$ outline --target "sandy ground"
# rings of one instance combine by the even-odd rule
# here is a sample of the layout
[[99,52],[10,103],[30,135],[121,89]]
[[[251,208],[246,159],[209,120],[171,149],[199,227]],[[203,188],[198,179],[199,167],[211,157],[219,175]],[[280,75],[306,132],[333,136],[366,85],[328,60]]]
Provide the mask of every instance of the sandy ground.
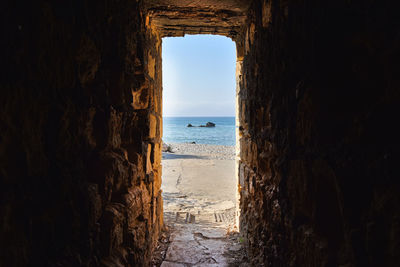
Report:
[[164,221],[169,229],[168,248],[163,257],[162,267],[169,266],[239,266],[243,261],[243,256],[238,261],[238,256],[243,255],[242,247],[238,235],[234,234],[235,226],[235,209],[237,186],[235,175],[235,147],[225,146],[193,144],[170,144],[174,153],[163,153],[162,166],[163,164],[162,185],[164,204]]
[[236,186],[234,152],[234,147],[190,144],[172,144],[174,153],[163,153],[163,164],[162,186],[165,212],[190,212],[194,214],[208,212],[212,212],[224,211],[235,208],[236,198]]

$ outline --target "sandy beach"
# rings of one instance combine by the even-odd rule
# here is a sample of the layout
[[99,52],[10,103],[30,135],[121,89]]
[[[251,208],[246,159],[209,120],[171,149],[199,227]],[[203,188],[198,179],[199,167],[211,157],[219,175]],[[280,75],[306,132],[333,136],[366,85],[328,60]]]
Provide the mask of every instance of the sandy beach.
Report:
[[243,249],[235,232],[236,193],[237,189],[235,174],[235,147],[229,146],[194,144],[168,144],[173,152],[163,152],[162,166],[163,164],[162,185],[164,204],[164,223],[170,230],[169,245],[161,266],[228,266],[232,265],[239,266],[243,253],[238,253]]
[[171,146],[173,153],[164,152],[162,163],[163,167],[162,186],[164,201],[164,212],[190,212],[194,214],[205,213],[223,212],[235,208],[236,189],[235,168],[235,147],[231,146],[208,145],[198,144],[168,144]]

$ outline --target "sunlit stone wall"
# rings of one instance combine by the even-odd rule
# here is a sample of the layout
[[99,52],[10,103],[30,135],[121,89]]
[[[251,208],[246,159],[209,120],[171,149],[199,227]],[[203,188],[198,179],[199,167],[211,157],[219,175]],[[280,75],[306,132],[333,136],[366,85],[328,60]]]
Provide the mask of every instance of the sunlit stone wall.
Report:
[[2,17],[7,24],[5,38],[2,42],[2,66],[0,120],[1,129],[0,144],[0,245],[1,249],[0,266],[148,266],[154,245],[162,224],[162,213],[160,152],[161,118],[161,39],[148,23],[142,11],[141,1],[98,1],[92,3],[79,1],[56,2],[40,1],[6,5]]

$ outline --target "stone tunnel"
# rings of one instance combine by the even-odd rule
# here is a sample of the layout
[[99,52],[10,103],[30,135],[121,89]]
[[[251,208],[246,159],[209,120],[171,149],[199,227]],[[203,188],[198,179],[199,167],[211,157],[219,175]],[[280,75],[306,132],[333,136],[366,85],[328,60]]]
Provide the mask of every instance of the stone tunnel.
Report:
[[233,38],[237,47],[237,110],[239,125],[240,160],[238,164],[240,201],[240,231],[253,266],[400,266],[400,174],[399,170],[400,58],[400,19],[397,1],[355,0],[316,1],[310,0],[205,0],[201,1],[159,0],[115,0],[27,1],[21,0],[2,3],[0,129],[0,266],[149,266],[153,249],[163,226],[163,205],[160,188],[161,183],[162,89],[161,50],[162,37],[190,34],[216,34]]

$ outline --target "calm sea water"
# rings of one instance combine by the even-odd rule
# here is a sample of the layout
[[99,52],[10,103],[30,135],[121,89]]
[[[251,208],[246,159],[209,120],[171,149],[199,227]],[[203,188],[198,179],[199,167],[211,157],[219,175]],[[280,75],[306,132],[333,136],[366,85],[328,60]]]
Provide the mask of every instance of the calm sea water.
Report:
[[[235,146],[235,117],[163,117],[163,141],[166,143],[178,143],[195,142],[199,144],[206,144]],[[214,127],[186,127],[189,123],[195,126],[204,125],[208,122],[212,122],[217,125]]]

